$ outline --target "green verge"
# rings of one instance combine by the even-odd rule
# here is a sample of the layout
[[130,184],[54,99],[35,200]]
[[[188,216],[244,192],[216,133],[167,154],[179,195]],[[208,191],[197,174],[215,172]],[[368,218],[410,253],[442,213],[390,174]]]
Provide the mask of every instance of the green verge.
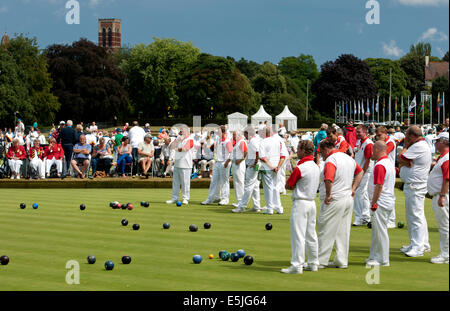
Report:
[[[409,241],[407,229],[390,229],[391,267],[380,268],[380,285],[370,285],[366,284],[366,275],[370,270],[365,267],[364,262],[369,253],[371,230],[365,227],[352,227],[351,232],[349,266],[347,270],[325,269],[315,273],[305,271],[302,275],[286,275],[279,272],[281,268],[289,266],[290,251],[289,219],[291,207],[291,196],[282,196],[285,215],[262,215],[253,213],[237,214],[231,213],[232,206],[203,206],[199,204],[207,197],[207,189],[192,189],[190,205],[180,207],[165,204],[172,191],[168,189],[0,189],[1,204],[0,209],[0,255],[7,254],[11,260],[8,266],[0,266],[0,291],[10,290],[91,291],[96,290],[119,291],[125,290],[228,291],[252,290],[261,291],[290,291],[329,290],[370,291],[449,290],[449,266],[429,264],[430,258],[439,254],[439,238],[430,200],[426,200],[426,215],[428,222],[432,252],[418,258],[406,258],[398,249]],[[252,266],[245,266],[241,260],[236,263],[217,260],[219,250],[224,249],[233,252],[242,248],[256,260]],[[66,285],[66,263],[70,260],[77,260],[80,264],[80,285]],[[405,221],[403,192],[396,190],[397,201],[396,208],[398,221]],[[125,203],[130,202],[134,204],[134,210],[112,210],[108,203],[115,200]],[[106,271],[103,265],[108,258],[115,262],[114,270]],[[204,261],[198,265],[191,263],[194,254],[200,254]],[[120,260],[126,254],[132,257],[131,265],[123,265]],[[87,264],[86,257],[91,254],[95,255],[98,261],[93,265]],[[197,224],[199,232],[188,232],[189,224]],[[144,200],[151,202],[149,208],[140,207],[139,203]],[[133,231],[130,226],[134,223],[140,223],[140,231]],[[274,228],[270,231],[264,230],[266,222],[271,222]],[[120,224],[122,218],[128,218],[129,224],[126,228]],[[203,222],[210,222],[213,226],[208,230],[203,229]],[[167,231],[162,228],[164,221],[172,225]],[[26,210],[18,208],[21,201],[27,204]],[[84,212],[79,209],[81,202],[88,206]],[[36,201],[40,207],[35,210],[30,206]],[[234,194],[232,190],[230,203],[234,202]],[[212,252],[216,259],[207,259]]]

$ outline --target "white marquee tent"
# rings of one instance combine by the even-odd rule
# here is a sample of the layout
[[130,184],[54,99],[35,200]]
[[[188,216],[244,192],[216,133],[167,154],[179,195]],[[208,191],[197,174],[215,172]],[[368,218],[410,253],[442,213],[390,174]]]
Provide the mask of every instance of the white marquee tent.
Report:
[[288,106],[286,105],[283,111],[277,116],[276,117],[276,121],[277,129],[278,129],[279,124],[283,124],[287,130],[288,131],[295,130],[296,132],[297,128],[297,117],[289,111]]
[[257,126],[258,126],[259,122],[265,123],[263,122],[268,121],[270,126],[272,125],[272,116],[267,113],[264,109],[262,105],[261,105],[259,110],[258,111],[258,112],[253,115],[252,114],[251,121],[252,125]]
[[240,130],[240,131],[244,130],[247,125],[248,120],[248,116],[244,114],[237,112],[234,113],[229,115],[228,116],[228,127],[229,131]]

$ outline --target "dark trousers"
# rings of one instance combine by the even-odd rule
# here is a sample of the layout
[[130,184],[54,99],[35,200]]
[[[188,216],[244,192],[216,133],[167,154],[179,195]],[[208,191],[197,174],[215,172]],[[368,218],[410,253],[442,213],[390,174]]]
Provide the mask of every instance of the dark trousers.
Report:
[[73,145],[71,144],[63,144],[62,147],[64,151],[65,157],[65,167],[64,174],[68,174],[70,167],[71,164],[70,164],[73,152]]
[[113,161],[109,158],[102,158],[104,159],[97,158],[93,158],[91,162],[92,168],[92,175],[94,175],[97,170],[98,166],[99,167],[108,175],[110,174],[111,162]]

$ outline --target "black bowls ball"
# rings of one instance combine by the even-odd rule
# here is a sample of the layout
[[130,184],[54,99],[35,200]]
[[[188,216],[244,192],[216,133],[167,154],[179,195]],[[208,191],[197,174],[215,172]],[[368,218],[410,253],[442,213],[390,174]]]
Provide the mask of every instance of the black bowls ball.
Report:
[[80,210],[85,210],[86,208],[85,204],[81,204],[80,206]]
[[252,256],[248,255],[244,257],[244,262],[246,265],[250,265],[252,264],[254,260]]
[[7,255],[3,255],[0,257],[0,261],[1,265],[6,265],[8,264],[10,260],[8,256]]
[[133,224],[132,228],[134,229],[132,230],[139,230],[140,229],[140,225],[138,224]]
[[21,203],[20,206],[21,209],[25,209],[26,208],[26,204],[25,203]]
[[189,226],[189,230],[192,232],[194,232],[198,231],[198,227],[194,224],[192,224]]
[[265,226],[266,230],[272,230],[273,226],[271,223],[267,223]]
[[207,222],[205,223],[204,224],[204,229],[210,229],[211,228],[211,224]]
[[125,264],[130,264],[131,262],[131,257],[127,255],[126,255],[122,257],[122,263]]
[[127,226],[128,224],[128,220],[126,219],[122,219],[121,223],[123,227],[124,226]]

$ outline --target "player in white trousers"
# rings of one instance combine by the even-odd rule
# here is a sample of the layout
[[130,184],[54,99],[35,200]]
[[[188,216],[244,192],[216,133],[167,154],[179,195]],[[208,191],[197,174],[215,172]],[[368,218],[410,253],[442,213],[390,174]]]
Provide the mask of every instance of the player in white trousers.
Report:
[[371,266],[389,266],[389,240],[387,224],[392,209],[395,208],[395,196],[394,192],[395,184],[395,176],[396,174],[395,167],[389,159],[386,153],[387,146],[385,142],[381,141],[377,141],[373,147],[373,151],[372,160],[376,161],[373,173],[370,177],[370,181],[368,185],[368,191],[371,202],[371,210],[373,214],[371,244],[369,257],[366,261],[366,265]]
[[373,144],[372,140],[368,136],[368,128],[364,125],[358,125],[356,128],[356,135],[358,139],[356,144],[355,153],[355,162],[364,170],[364,174],[360,184],[355,193],[354,202],[354,219],[353,226],[359,226],[366,225],[370,220],[370,201],[367,189],[369,181],[373,168],[373,161],[371,160]]
[[281,165],[278,170],[277,177],[277,188],[280,193],[280,195],[286,195],[286,187],[285,189],[286,181],[286,167],[289,160],[289,152],[286,145],[285,139],[280,136],[279,134],[275,133],[273,134],[274,138],[275,138],[280,142],[281,148],[281,158],[283,158],[284,159]]
[[229,196],[230,190],[229,177],[231,157],[233,146],[230,138],[227,134],[226,127],[222,125],[219,131],[220,138],[218,142],[216,147],[217,151],[216,163],[214,167],[209,189],[209,194],[206,200],[201,203],[203,205],[208,205],[213,203],[219,201],[219,205],[229,205]]
[[[319,145],[320,151],[322,156],[325,161],[325,165],[320,177],[321,181],[319,192],[319,197],[321,201],[317,224],[318,228],[319,256],[319,268],[331,267],[344,268],[348,268],[348,260],[350,233],[351,224],[353,209],[353,196],[363,176],[363,172],[360,166],[349,156],[345,153],[336,150],[333,142],[329,140],[323,140]],[[336,253],[333,262],[328,262],[335,244]]]
[[262,139],[258,134],[257,135],[252,127],[248,127],[244,132],[244,136],[248,141],[248,148],[245,159],[245,164],[246,168],[245,172],[244,191],[243,195],[236,208],[231,211],[237,213],[244,212],[251,198],[253,201],[253,207],[251,211],[259,212],[261,210],[260,203],[260,182],[258,179],[259,153],[260,141],[261,143]]
[[171,143],[170,148],[175,150],[174,161],[173,174],[172,195],[171,200],[166,201],[167,204],[172,204],[180,200],[179,199],[180,187],[182,194],[182,205],[188,205],[190,197],[190,179],[193,162],[193,152],[194,144],[193,140],[190,136],[190,130],[187,126],[183,126],[177,139]]
[[248,149],[246,139],[237,131],[233,131],[233,138],[235,142],[236,142],[231,154],[232,168],[233,182],[236,200],[236,203],[231,204],[235,207],[238,207],[238,203],[242,198],[244,193],[245,171],[246,170],[245,159]]
[[427,192],[427,184],[431,163],[431,154],[427,143],[422,136],[422,130],[417,126],[410,126],[406,132],[405,144],[405,148],[399,158],[400,172],[400,177],[404,183],[405,207],[407,224],[410,244],[402,247],[401,250],[407,257],[416,257],[423,256],[423,253],[431,251],[429,241],[427,221],[425,215],[425,196]]
[[[316,231],[316,205],[314,200],[316,196],[320,180],[320,171],[318,166],[314,161],[314,146],[312,142],[307,140],[298,142],[297,155],[300,160],[290,176],[286,184],[286,188],[293,190],[292,197],[292,206],[290,222],[291,249],[292,253],[291,264],[289,268],[280,270],[281,272],[291,274],[302,274],[304,266],[306,270],[316,272],[319,264],[318,257],[318,241]],[[306,261],[305,254],[306,250],[307,265],[305,266]]]
[[19,139],[15,138],[12,142],[12,144],[8,150],[7,154],[6,155],[8,160],[8,164],[11,171],[11,179],[20,179],[20,173],[21,175],[20,169],[23,163],[23,160],[26,159],[26,155],[27,155],[24,147],[20,145]]
[[449,132],[444,132],[438,135],[436,143],[436,149],[440,154],[429,176],[427,189],[429,194],[433,197],[432,202],[432,206],[438,226],[440,245],[440,253],[438,256],[431,258],[431,262],[435,264],[449,264]]
[[266,126],[265,130],[266,138],[263,139],[260,144],[259,156],[261,161],[261,176],[264,192],[264,196],[266,203],[263,213],[266,214],[271,214],[275,211],[279,214],[284,213],[281,205],[280,194],[277,187],[277,176],[278,170],[284,161],[281,157],[281,146],[278,140],[275,139],[272,135],[272,129]]
[[35,170],[38,176],[37,177],[41,179],[45,179],[45,174],[44,155],[44,151],[42,147],[40,147],[40,143],[39,139],[35,139],[33,142],[33,146],[29,152],[29,155],[30,165],[33,170]]
[[[396,158],[397,158],[396,151],[396,145],[395,138],[389,136],[387,128],[383,126],[379,126],[376,130],[376,136],[377,140],[380,140],[385,142],[387,147],[387,151],[386,152],[390,161],[393,163],[393,164],[395,168]],[[394,208],[389,216],[388,225],[387,224],[388,229],[396,228],[396,220],[395,222],[396,217],[395,208]]]

